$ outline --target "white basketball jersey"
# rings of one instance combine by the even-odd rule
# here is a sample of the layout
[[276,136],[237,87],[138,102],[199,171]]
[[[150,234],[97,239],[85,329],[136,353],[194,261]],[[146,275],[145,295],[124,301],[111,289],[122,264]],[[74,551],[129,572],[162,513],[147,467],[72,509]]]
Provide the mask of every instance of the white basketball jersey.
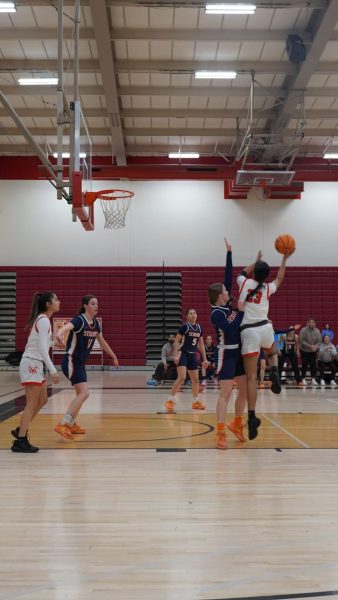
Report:
[[48,370],[52,373],[56,372],[56,369],[51,360],[49,354],[49,350],[52,345],[52,334],[50,320],[46,315],[39,315],[35,321],[30,332],[23,356],[24,357],[35,359],[44,362]]
[[264,283],[263,285],[257,293],[246,301],[247,296],[251,290],[254,290],[258,284],[254,279],[247,278],[241,274],[237,279],[237,281],[239,288],[239,302],[245,302],[244,307],[244,316],[242,324],[249,324],[259,322],[268,319],[269,305],[269,297],[276,292],[276,287],[275,283]]

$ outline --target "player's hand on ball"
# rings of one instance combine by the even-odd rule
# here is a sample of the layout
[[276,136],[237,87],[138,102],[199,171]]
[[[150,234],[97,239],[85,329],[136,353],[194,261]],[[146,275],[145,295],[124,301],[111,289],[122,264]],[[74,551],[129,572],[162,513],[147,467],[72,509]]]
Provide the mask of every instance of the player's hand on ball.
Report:
[[60,378],[58,373],[55,373],[51,374],[51,379],[53,384],[58,384],[60,382]]

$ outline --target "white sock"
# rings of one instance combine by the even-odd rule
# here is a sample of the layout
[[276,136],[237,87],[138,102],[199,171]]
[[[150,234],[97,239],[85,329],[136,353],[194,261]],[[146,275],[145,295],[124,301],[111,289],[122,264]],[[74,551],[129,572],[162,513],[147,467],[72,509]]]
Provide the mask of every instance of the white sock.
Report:
[[75,421],[70,413],[65,413],[64,417],[62,418],[61,423],[61,424],[65,425],[63,424],[73,425]]
[[176,400],[176,397],[173,395],[169,395],[169,396],[168,400],[174,402],[175,404]]
[[199,398],[198,397],[194,398],[193,396],[193,402],[199,402]]

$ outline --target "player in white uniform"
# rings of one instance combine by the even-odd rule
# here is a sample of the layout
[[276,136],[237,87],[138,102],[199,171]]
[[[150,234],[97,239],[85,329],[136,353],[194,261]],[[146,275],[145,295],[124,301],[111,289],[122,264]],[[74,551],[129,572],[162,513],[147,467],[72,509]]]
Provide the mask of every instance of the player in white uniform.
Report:
[[[261,260],[263,254],[259,252],[255,263],[245,268],[238,277],[237,282],[239,286],[239,307],[245,311],[241,326],[242,353],[246,376],[248,408],[248,421],[249,439],[254,439],[257,435],[257,430],[261,422],[255,415],[255,411],[257,396],[257,357],[262,346],[270,366],[271,391],[278,395],[281,390],[278,372],[278,359],[274,342],[274,333],[272,323],[268,320],[269,302],[270,296],[276,292],[284,279],[286,262],[290,255],[284,255],[275,280],[270,283],[266,283],[270,270],[269,264]],[[253,272],[253,278],[248,277]]]
[[16,438],[11,449],[14,452],[34,453],[40,449],[35,446],[31,445],[27,436],[29,424],[40,410],[47,402],[47,387],[44,374],[44,364],[49,371],[54,384],[59,382],[57,371],[50,358],[49,351],[52,341],[52,335],[50,319],[53,313],[59,311],[60,302],[54,292],[43,292],[34,294],[31,315],[28,324],[30,331],[27,343],[20,364],[20,374],[21,384],[25,386],[26,405],[21,417],[19,426],[10,433]]

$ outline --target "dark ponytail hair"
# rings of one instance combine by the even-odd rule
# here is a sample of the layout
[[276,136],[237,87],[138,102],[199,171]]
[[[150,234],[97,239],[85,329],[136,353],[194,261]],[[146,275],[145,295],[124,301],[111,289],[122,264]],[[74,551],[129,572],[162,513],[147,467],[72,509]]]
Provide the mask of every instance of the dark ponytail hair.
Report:
[[83,296],[80,307],[77,314],[80,315],[84,313],[85,313],[86,309],[85,306],[86,304],[87,306],[91,299],[96,298],[97,298],[97,296],[89,294]]
[[259,261],[255,263],[253,274],[254,278],[258,283],[255,289],[251,290],[247,295],[245,301],[247,301],[255,295],[263,286],[265,281],[269,275],[270,271],[269,265],[264,261]]
[[53,297],[56,295],[54,291],[48,291],[44,292],[36,292],[33,297],[31,309],[31,313],[29,319],[27,323],[26,329],[30,329],[38,316],[48,310],[48,303],[52,302]]

